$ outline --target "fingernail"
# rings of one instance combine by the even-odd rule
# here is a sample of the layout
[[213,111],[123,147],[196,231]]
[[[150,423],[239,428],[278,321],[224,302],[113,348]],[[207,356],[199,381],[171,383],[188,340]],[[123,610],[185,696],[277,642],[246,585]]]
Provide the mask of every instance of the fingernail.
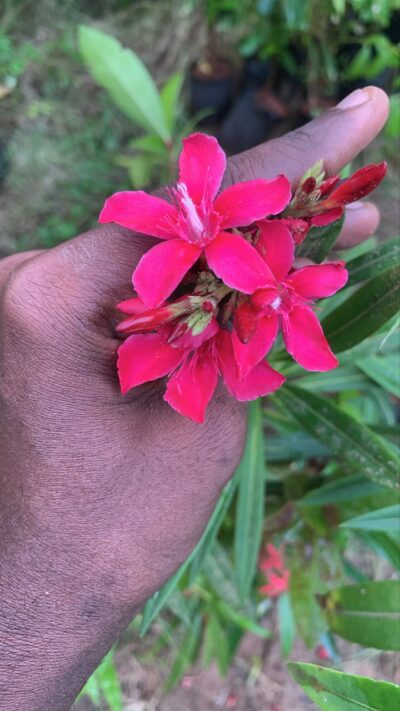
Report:
[[358,107],[370,100],[371,96],[368,89],[357,89],[344,98],[341,102],[337,104],[336,108],[342,110],[346,110]]
[[355,201],[355,202],[347,204],[346,206],[346,210],[350,209],[351,210],[363,209],[367,208],[371,206],[371,203],[366,201]]

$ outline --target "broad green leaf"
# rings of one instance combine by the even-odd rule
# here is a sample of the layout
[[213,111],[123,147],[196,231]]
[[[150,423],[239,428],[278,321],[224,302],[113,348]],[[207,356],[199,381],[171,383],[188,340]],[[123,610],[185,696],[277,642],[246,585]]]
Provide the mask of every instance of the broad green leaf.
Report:
[[397,505],[390,506],[370,512],[343,522],[339,526],[346,528],[358,529],[370,531],[395,532],[400,533],[400,504],[395,504]]
[[400,687],[390,682],[377,680],[357,675],[349,674],[307,663],[294,662],[288,664],[288,670],[297,683],[301,685],[307,695],[324,711],[392,711],[400,706]]
[[96,81],[107,90],[115,104],[131,119],[147,130],[151,130],[162,138],[166,142],[171,141],[171,134],[155,83],[143,63],[133,51],[122,47],[119,41],[112,36],[90,27],[83,25],[79,29],[79,47],[84,60],[89,70]]
[[162,140],[158,135],[148,134],[131,140],[129,143],[129,147],[134,149],[139,150],[152,155],[160,157],[161,159],[165,159],[167,155],[165,143]]
[[372,647],[385,650],[400,650],[400,581],[367,582],[361,584],[340,587],[319,598],[325,610],[328,623],[331,630],[345,639],[367,647]]
[[365,476],[382,485],[394,488],[399,488],[399,460],[384,441],[369,428],[357,421],[335,405],[329,400],[292,385],[286,384],[274,397],[278,399],[297,423],[305,430],[314,436],[342,461],[347,463],[353,471],[361,470]]
[[231,503],[234,494],[237,488],[238,481],[238,477],[236,474],[225,487],[218,501],[211,518],[201,539],[195,550],[191,565],[188,583],[190,586],[200,571],[205,557],[211,549]]
[[284,658],[286,658],[290,655],[296,635],[296,626],[291,601],[289,593],[284,593],[278,597],[277,603],[278,621],[281,651]]
[[331,504],[336,504],[354,499],[358,499],[365,496],[370,496],[384,491],[383,487],[367,478],[361,474],[355,474],[332,481],[326,483],[306,494],[302,499],[297,502],[297,505],[316,506],[323,506]]
[[400,318],[395,321],[389,329],[390,324],[386,325],[385,329],[374,334],[355,346],[341,353],[340,358],[340,365],[349,364],[354,365],[355,362],[368,356],[377,354],[382,355],[397,353],[399,349],[399,331],[398,327],[400,323]]
[[338,237],[344,221],[344,217],[338,220],[324,227],[311,227],[307,236],[303,243],[296,251],[296,255],[300,257],[306,257],[318,263],[322,262],[326,256],[330,252]]
[[166,584],[149,599],[145,606],[140,631],[141,635],[144,635],[169,598],[176,589],[189,566],[193,561],[194,573],[190,576],[190,580],[194,580],[194,575],[198,573],[203,562],[204,558],[214,541],[236,486],[234,477],[225,487],[210,519],[200,541],[184,563]]
[[399,264],[400,262],[400,236],[379,244],[367,253],[347,262],[346,266],[349,272],[349,280],[347,285],[350,286],[364,280],[374,277],[380,273]]
[[179,111],[179,102],[183,84],[184,77],[182,73],[178,72],[172,75],[168,79],[160,93],[161,100],[168,127],[171,134],[173,134]]
[[384,389],[400,399],[400,365],[399,354],[392,354],[383,356],[377,355],[372,355],[357,361],[357,366],[368,376]]
[[199,613],[195,618],[192,627],[187,630],[177,654],[170,673],[165,683],[165,691],[168,692],[180,681],[186,669],[193,661],[199,644],[202,624],[202,618]]
[[265,471],[261,406],[259,401],[255,401],[250,404],[247,441],[243,457],[238,470],[238,495],[236,515],[234,548],[236,569],[239,593],[243,601],[249,593],[257,570],[258,555],[262,536],[264,505]]
[[396,266],[371,279],[349,297],[344,303],[340,305],[323,320],[324,331],[334,352],[339,353],[353,347],[371,335],[380,328],[396,314],[400,307],[400,266]]

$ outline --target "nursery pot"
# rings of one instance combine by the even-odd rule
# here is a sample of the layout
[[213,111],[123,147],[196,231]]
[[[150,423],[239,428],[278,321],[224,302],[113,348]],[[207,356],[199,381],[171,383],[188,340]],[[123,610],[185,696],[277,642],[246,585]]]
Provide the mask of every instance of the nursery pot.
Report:
[[189,86],[190,94],[190,105],[191,113],[195,114],[199,112],[208,112],[206,116],[199,121],[204,125],[218,123],[226,113],[230,106],[234,97],[236,80],[234,70],[230,62],[224,59],[209,60],[199,61],[192,65],[190,72]]

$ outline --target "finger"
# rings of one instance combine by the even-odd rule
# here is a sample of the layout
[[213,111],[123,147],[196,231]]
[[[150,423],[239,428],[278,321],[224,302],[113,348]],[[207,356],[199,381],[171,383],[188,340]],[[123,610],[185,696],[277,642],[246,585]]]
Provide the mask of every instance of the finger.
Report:
[[343,249],[355,246],[375,233],[380,223],[380,214],[376,205],[370,202],[364,202],[358,201],[347,206],[345,216],[345,221],[339,237],[335,245],[335,248]]
[[229,161],[224,182],[225,186],[235,182],[260,178],[270,178],[283,172],[289,179],[295,185],[307,169],[322,158],[328,174],[335,174],[356,157],[358,153],[366,147],[380,131],[385,124],[388,114],[388,97],[382,90],[375,87],[368,87],[354,91],[335,107],[302,127],[282,137],[271,140],[262,145],[232,157]]
[[41,253],[42,250],[34,250],[30,251],[13,254],[0,260],[0,289],[9,276],[13,270],[24,262],[37,255]]

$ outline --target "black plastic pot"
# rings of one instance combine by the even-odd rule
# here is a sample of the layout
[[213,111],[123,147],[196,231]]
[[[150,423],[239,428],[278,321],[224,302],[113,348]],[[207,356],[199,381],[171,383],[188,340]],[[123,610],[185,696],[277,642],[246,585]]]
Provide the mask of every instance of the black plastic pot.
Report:
[[245,89],[236,100],[228,114],[224,120],[218,133],[218,139],[228,153],[235,153],[243,151],[253,147],[263,142],[268,136],[271,130],[282,117],[276,113],[263,107],[260,103],[258,93],[259,90],[255,88]]

